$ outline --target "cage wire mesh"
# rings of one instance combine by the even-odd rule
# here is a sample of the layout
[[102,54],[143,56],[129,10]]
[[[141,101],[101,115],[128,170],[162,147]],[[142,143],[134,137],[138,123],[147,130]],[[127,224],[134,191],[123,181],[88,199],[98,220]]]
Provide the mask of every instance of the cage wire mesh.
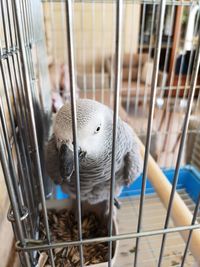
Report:
[[[79,247],[80,259],[77,265],[71,264],[65,266],[84,266],[83,244],[102,241],[108,241],[108,263],[104,266],[192,266],[198,259],[200,265],[198,242],[199,238],[199,187],[195,201],[185,187],[179,187],[178,181],[181,168],[188,164],[197,173],[200,169],[199,157],[200,141],[200,77],[199,72],[200,50],[200,1],[152,1],[148,0],[124,1],[50,1],[28,0],[22,1],[0,0],[0,66],[1,72],[0,87],[1,97],[0,106],[1,128],[1,164],[4,174],[11,205],[8,217],[12,224],[22,266],[40,266],[41,251],[47,251],[51,266],[55,266],[55,248],[75,246]],[[109,236],[86,240],[82,239],[80,194],[78,198],[78,211],[79,230],[78,241],[58,243],[52,242],[48,221],[46,199],[55,197],[55,188],[46,173],[44,165],[44,148],[51,132],[51,126],[53,114],[67,101],[75,102],[75,98],[88,98],[95,99],[113,108],[115,123],[118,114],[131,125],[145,145],[144,166],[141,184],[137,189],[133,188],[121,199],[122,207],[117,213],[118,234],[111,235],[112,221],[109,221]],[[172,169],[172,188],[165,203],[162,197],[167,189],[162,188],[162,194],[152,193],[148,195],[147,164],[153,160],[149,158],[149,151],[159,167]],[[178,225],[173,212],[174,202],[180,197],[191,212],[191,220],[188,225]],[[47,241],[41,242],[39,232],[39,210],[42,210]],[[112,262],[112,244],[119,240],[115,255]],[[111,193],[111,205],[114,200]]]

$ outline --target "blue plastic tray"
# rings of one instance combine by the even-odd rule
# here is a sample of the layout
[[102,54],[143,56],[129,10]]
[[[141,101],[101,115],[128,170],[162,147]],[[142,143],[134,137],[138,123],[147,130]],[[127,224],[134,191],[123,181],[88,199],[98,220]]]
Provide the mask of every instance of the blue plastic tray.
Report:
[[[180,169],[177,187],[177,189],[185,189],[186,191],[195,202],[197,201],[198,195],[200,192],[200,172],[199,172],[193,167],[189,165],[186,166]],[[142,180],[142,176],[140,176],[135,182],[128,187],[124,187],[124,188],[120,196],[120,198],[122,198],[130,196],[136,196],[140,195],[141,189]],[[56,186],[56,199],[62,199],[69,198],[67,194],[63,193],[60,186]],[[163,171],[170,182],[172,183],[174,175],[174,169],[169,169],[167,170],[163,170]],[[147,180],[146,189],[145,194],[153,194],[156,192],[155,191],[151,184],[149,180]]]

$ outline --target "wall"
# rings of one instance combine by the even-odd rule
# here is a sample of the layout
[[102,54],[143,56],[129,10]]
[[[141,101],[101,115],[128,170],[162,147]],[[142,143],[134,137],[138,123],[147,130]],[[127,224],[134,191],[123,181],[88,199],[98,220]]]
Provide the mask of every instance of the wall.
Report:
[[[78,2],[74,4],[74,37],[76,61],[79,67],[84,65],[91,66],[93,61],[101,62],[108,56],[112,54],[114,50],[115,32],[115,18],[116,6],[112,3],[84,3]],[[66,34],[65,4],[62,2],[44,3],[44,14],[46,30],[47,47],[49,56],[49,62],[61,63],[65,62],[67,57]],[[124,4],[124,15],[123,36],[124,52],[137,51],[139,30],[140,14],[140,4],[129,4]]]

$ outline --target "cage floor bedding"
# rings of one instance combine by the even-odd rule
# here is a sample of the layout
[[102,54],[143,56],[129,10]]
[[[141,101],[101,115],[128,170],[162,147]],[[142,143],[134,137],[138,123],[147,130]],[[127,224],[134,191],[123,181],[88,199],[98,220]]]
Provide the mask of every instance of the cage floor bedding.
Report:
[[[78,226],[77,221],[74,214],[66,209],[58,210],[49,210],[48,213],[51,237],[52,242],[67,241],[72,241],[78,240]],[[70,246],[72,247],[58,248],[54,249],[53,251],[55,262],[56,267],[76,267],[80,266],[80,262],[79,249],[77,246]],[[83,251],[84,265],[90,265],[108,261],[108,243],[103,243],[87,244],[83,245]],[[107,236],[108,234],[107,227],[101,223],[100,219],[93,213],[90,213],[82,219],[82,231],[83,239],[87,239],[91,238]],[[42,252],[40,256],[40,261],[42,262],[39,267],[50,266],[50,260],[48,257],[46,252]],[[46,239],[45,229],[42,215],[41,213],[40,230],[40,239]]]

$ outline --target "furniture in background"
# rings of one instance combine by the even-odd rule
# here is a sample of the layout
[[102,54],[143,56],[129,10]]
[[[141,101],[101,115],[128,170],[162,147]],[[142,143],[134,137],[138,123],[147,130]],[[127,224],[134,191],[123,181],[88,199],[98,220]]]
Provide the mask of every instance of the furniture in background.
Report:
[[[140,55],[135,53],[136,54],[126,54],[123,56],[122,71],[122,82],[121,95],[123,100],[127,100],[126,99],[129,93],[132,100],[136,97],[139,97],[140,100],[143,100],[146,96],[148,100],[150,96],[152,78],[153,68],[153,59],[149,58],[149,56],[146,52]],[[114,61],[112,64],[112,58],[111,56],[106,59],[106,70],[109,74],[110,78],[110,84],[111,82],[112,72],[114,72]],[[159,70],[158,77],[158,81],[157,86],[160,87],[165,86],[167,79],[167,74]]]

